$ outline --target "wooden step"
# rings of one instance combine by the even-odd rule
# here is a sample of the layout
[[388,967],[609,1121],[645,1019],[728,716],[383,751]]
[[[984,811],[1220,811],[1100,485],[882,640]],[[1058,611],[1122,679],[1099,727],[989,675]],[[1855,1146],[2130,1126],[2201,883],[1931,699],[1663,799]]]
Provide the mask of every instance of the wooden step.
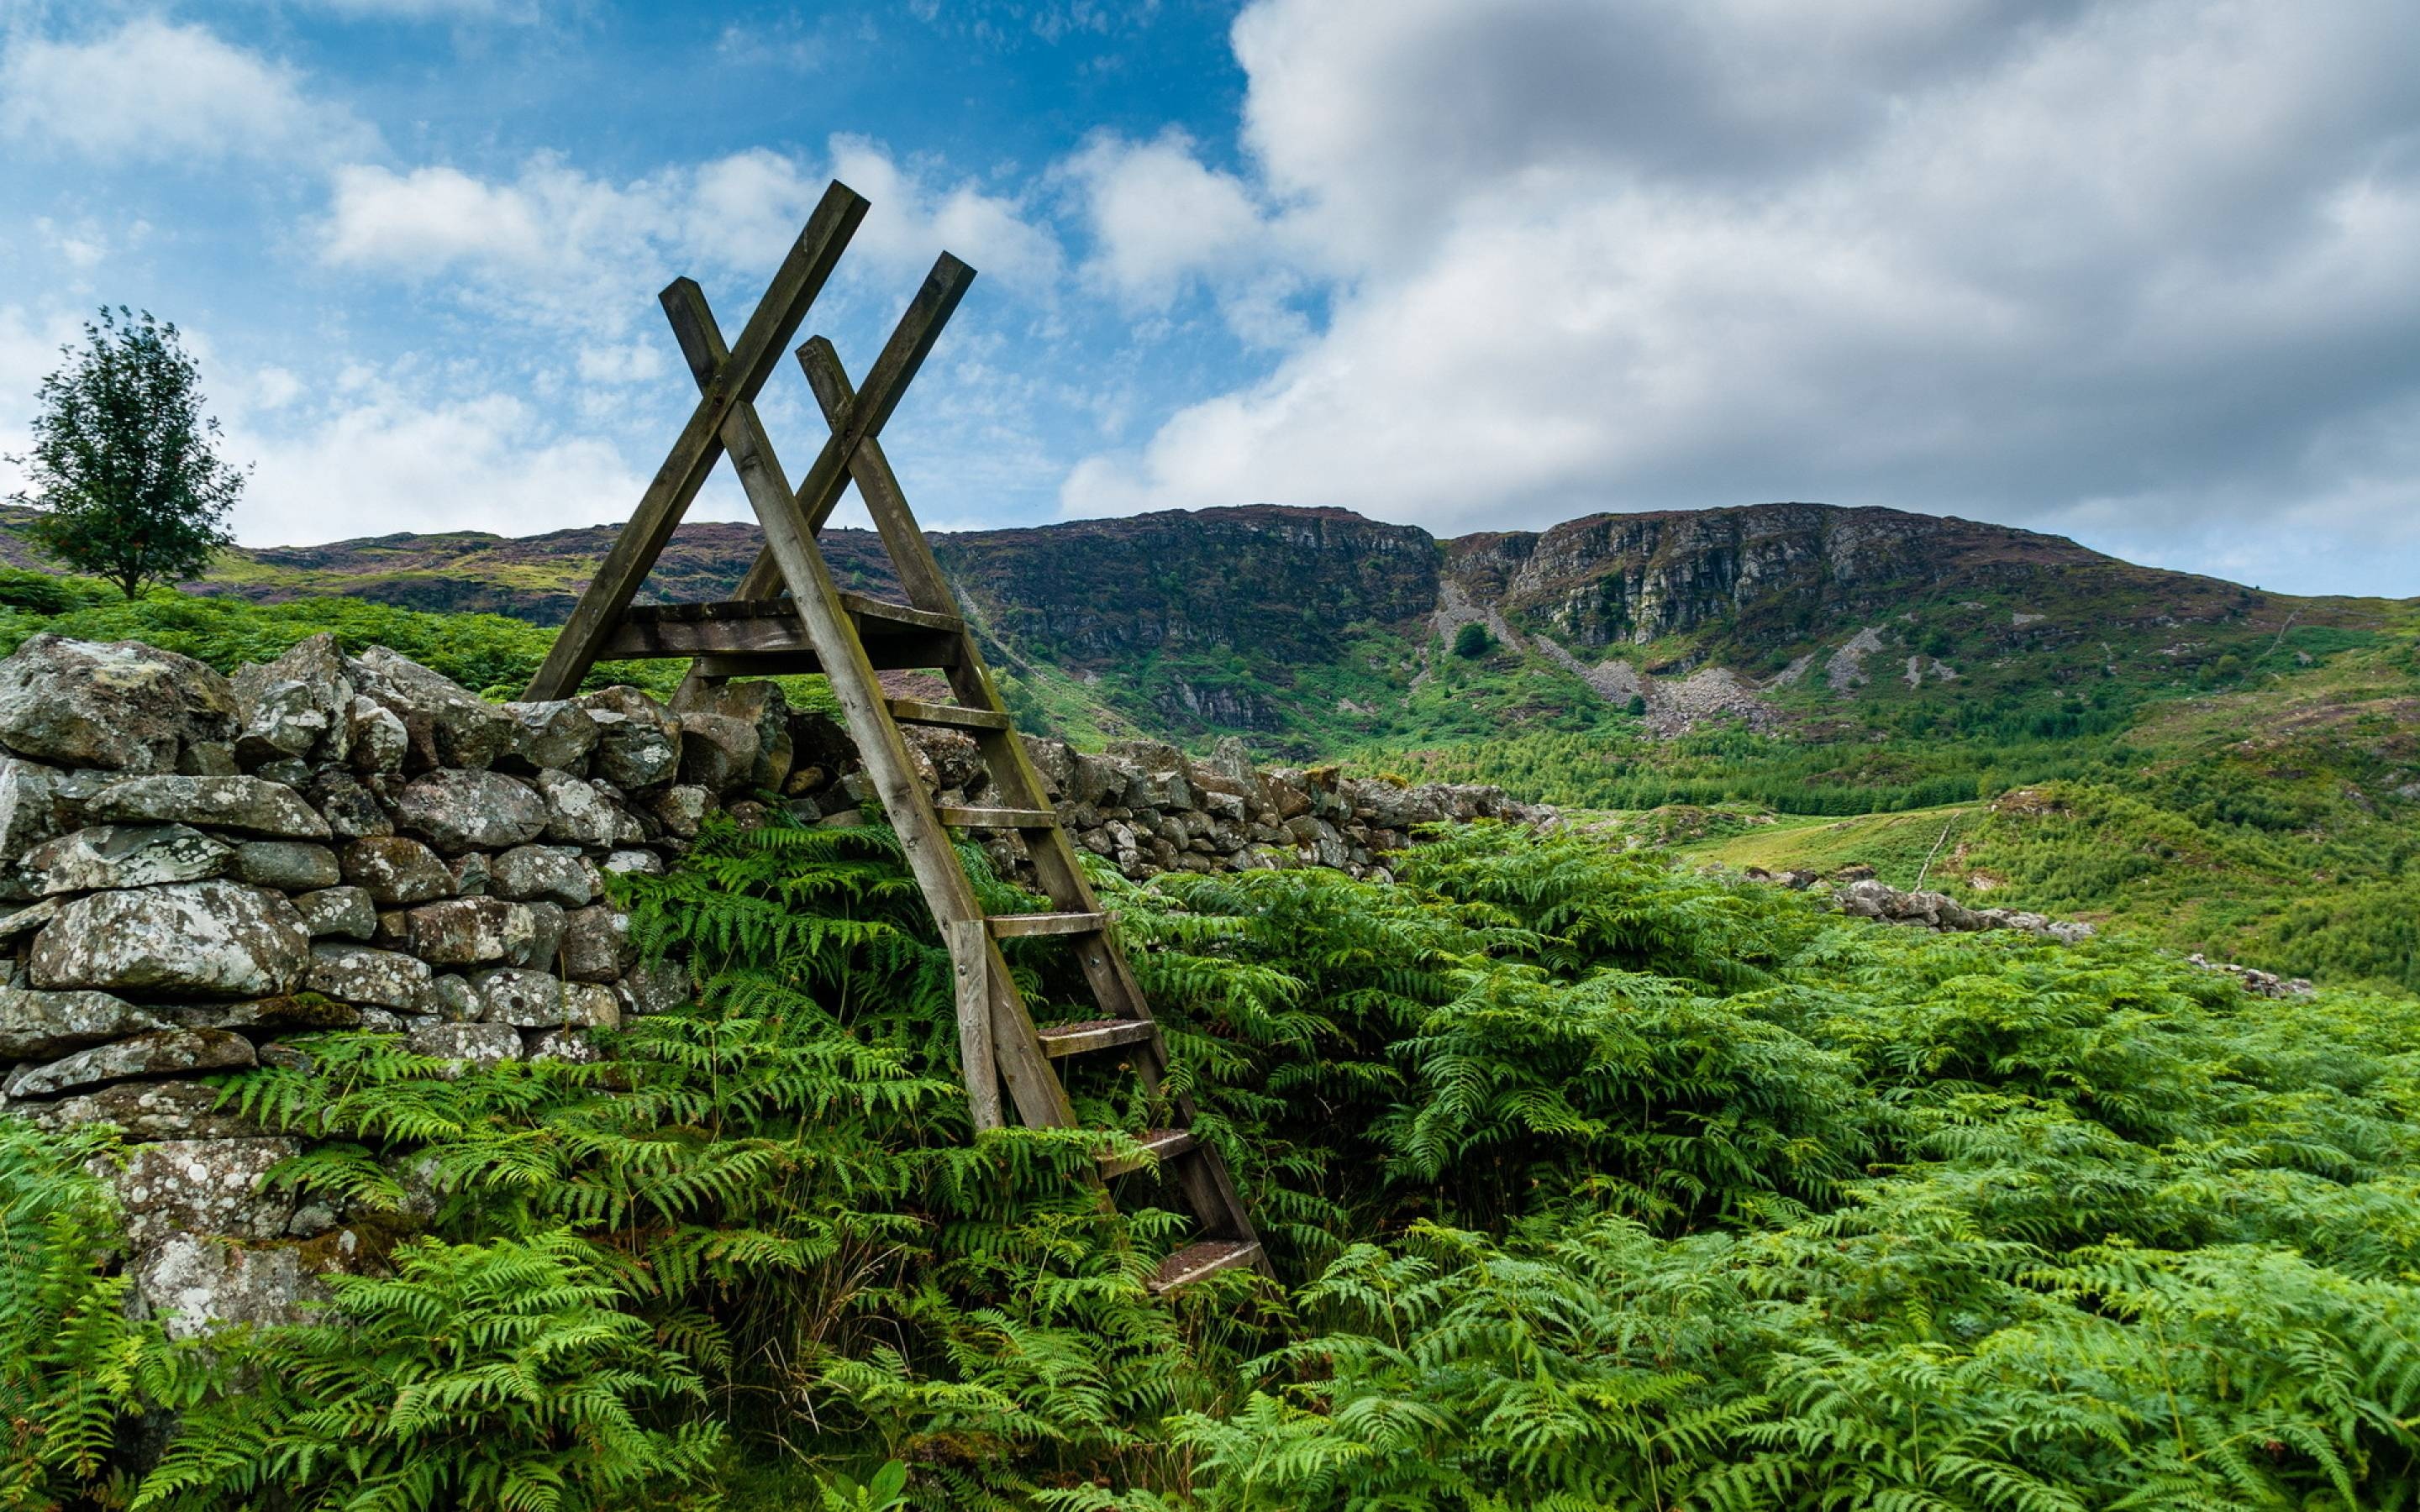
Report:
[[1166,1257],[1147,1285],[1154,1293],[1165,1292],[1225,1270],[1260,1264],[1262,1246],[1257,1241],[1233,1240],[1206,1240],[1186,1245]]
[[[1197,1148],[1197,1141],[1188,1131],[1177,1129],[1151,1130],[1137,1137],[1137,1142],[1162,1165]],[[1122,1158],[1104,1156],[1100,1164],[1101,1174],[1107,1179],[1143,1169],[1153,1162],[1140,1158]]]
[[[707,675],[775,675],[819,671],[821,666],[790,598],[631,606],[599,653],[601,660],[714,658]],[[955,667],[963,658],[963,625],[956,617],[844,594],[840,599],[853,616],[870,664],[877,671]]]
[[1095,933],[1107,927],[1110,916],[1096,912],[1067,912],[1003,915],[990,916],[985,922],[995,938],[1004,938]]
[[1156,1025],[1149,1020],[1126,1019],[1097,1019],[1056,1026],[1037,1031],[1046,1056],[1058,1058],[1148,1041],[1155,1035]]
[[1057,818],[1054,810],[946,805],[937,807],[937,813],[944,825],[966,827],[1041,831],[1056,827]]
[[1012,718],[1007,713],[908,699],[888,699],[887,702],[893,718],[899,722],[975,731],[1006,731],[1012,727]]

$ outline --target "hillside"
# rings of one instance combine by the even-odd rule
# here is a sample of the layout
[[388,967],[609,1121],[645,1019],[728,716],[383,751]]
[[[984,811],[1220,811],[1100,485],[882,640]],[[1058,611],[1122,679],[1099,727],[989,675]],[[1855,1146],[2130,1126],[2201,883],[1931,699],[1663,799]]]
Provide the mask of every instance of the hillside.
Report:
[[[1637,705],[1651,731],[1668,736],[1733,717],[1761,730],[1874,722],[1901,705],[1932,708],[1953,722],[1978,706],[2071,713],[2240,676],[2244,662],[2275,650],[2311,656],[2384,631],[2406,612],[2381,601],[2299,598],[2123,563],[2055,536],[1947,517],[1817,504],[1777,503],[1696,511],[1593,516],[1538,532],[1490,532],[1443,540],[1339,510],[1260,505],[934,536],[935,549],[1016,680],[1027,712],[1080,737],[1140,731],[1201,744],[1218,733],[1242,732],[1278,754],[1306,757],[1518,733],[1618,729]],[[317,546],[237,550],[194,591],[271,602],[334,594],[437,612],[481,611],[559,625],[614,532],[603,526],[518,538],[473,532],[372,537]],[[730,594],[757,549],[753,527],[700,522],[681,527],[649,587],[657,596],[711,598]],[[879,592],[890,573],[871,532],[833,530],[824,541],[838,578]],[[1484,625],[1494,645],[1467,661],[1445,656],[1458,628]],[[0,509],[0,560],[38,565],[9,527],[19,512]]]

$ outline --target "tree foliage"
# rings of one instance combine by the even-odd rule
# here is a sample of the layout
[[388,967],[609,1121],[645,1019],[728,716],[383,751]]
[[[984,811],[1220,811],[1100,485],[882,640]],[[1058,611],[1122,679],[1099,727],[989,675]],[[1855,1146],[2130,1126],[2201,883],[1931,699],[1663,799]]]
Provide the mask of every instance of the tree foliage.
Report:
[[144,313],[104,308],[85,327],[85,346],[62,349],[69,362],[41,382],[27,464],[34,487],[12,498],[43,510],[25,529],[38,548],[73,568],[102,577],[132,600],[147,585],[199,577],[215,552],[234,541],[225,520],[245,483],[245,472],[216,455],[217,421],[204,412],[198,364],[182,347],[177,327]]

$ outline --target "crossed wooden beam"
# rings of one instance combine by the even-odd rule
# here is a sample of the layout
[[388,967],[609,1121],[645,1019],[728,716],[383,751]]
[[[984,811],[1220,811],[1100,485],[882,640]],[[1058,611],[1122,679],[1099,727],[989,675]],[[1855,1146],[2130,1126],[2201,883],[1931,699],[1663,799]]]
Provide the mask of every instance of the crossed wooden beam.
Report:
[[[836,180],[830,185],[755,307],[735,346],[727,346],[700,286],[687,276],[675,280],[659,297],[701,393],[695,409],[523,695],[530,701],[564,699],[574,694],[625,619],[642,584],[721,455],[729,455],[767,534],[767,544],[740,587],[740,599],[770,599],[787,583],[804,614],[813,615],[797,586],[801,579],[828,579],[819,553],[803,548],[822,528],[853,477],[869,497],[899,498],[898,486],[876,440],[973,278],[974,270],[946,252],[939,256],[861,385],[853,389],[830,341],[814,336],[797,351],[830,431],[797,488],[790,487],[753,405],[867,211],[869,202]],[[903,556],[887,525],[883,532],[896,561]],[[880,523],[893,512],[876,511]]]

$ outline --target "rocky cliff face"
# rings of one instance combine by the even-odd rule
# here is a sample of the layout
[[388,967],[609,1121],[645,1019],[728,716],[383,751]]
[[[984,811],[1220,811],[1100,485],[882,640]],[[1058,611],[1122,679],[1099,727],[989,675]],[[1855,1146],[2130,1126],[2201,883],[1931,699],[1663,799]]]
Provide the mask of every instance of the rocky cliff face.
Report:
[[1028,529],[936,535],[935,552],[995,634],[1077,668],[1156,652],[1248,645],[1272,656],[1308,660],[1327,655],[1345,627],[1357,622],[1393,624],[1426,615],[1437,599],[1436,541],[1421,529],[1376,523],[1345,510],[1257,506],[1193,512],[1175,511]]
[[1954,518],[1806,503],[1776,503],[1724,509],[1596,516],[1535,532],[1488,533],[1446,542],[1447,572],[1474,602],[1493,605],[1511,619],[1582,647],[1640,644],[1721,624],[1741,640],[1812,632],[1888,617],[1910,598],[1943,591],[2028,590],[2057,579],[2057,596],[2070,597],[2083,586],[2134,591],[2143,617],[2211,618],[2239,608],[2249,592],[2212,580],[2137,568],[2056,537]]

